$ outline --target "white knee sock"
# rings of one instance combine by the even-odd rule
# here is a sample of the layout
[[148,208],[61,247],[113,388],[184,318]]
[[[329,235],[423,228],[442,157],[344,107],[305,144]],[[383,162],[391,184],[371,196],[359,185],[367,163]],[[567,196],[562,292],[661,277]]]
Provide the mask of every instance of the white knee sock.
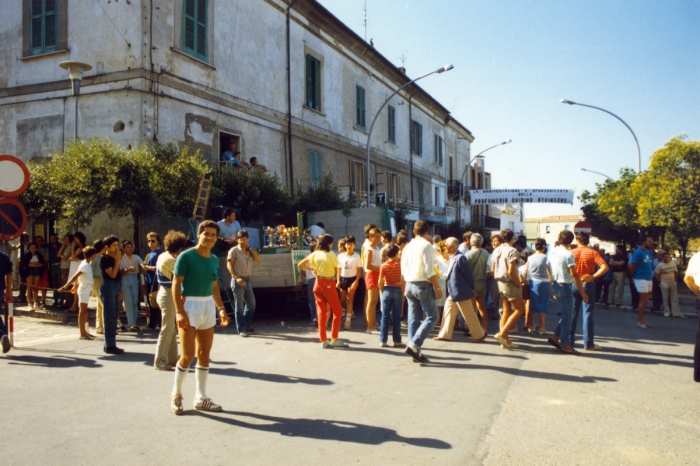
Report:
[[182,394],[182,386],[185,378],[189,369],[190,368],[182,368],[179,363],[176,363],[175,378],[173,392],[173,396],[178,394]]
[[209,367],[207,367],[196,365],[196,391],[195,400],[200,400],[206,397],[206,384],[207,378],[209,371]]

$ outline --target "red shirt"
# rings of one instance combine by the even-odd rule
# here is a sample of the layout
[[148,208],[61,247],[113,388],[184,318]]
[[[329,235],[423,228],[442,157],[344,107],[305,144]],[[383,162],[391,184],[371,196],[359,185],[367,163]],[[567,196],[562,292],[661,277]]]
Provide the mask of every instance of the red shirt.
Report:
[[574,256],[576,264],[576,269],[580,277],[587,275],[594,275],[597,266],[601,266],[606,264],[604,260],[597,251],[587,246],[582,246],[580,245],[571,251]]
[[401,269],[400,262],[396,260],[389,260],[382,264],[380,268],[380,281],[383,276],[385,285],[386,286],[399,286],[401,279]]

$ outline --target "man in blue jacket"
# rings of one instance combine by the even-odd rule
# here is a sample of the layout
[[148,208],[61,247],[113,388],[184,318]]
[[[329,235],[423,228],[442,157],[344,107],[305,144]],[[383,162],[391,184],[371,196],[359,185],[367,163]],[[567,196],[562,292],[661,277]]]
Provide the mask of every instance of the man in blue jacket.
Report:
[[475,283],[469,262],[466,256],[459,252],[459,241],[452,237],[445,241],[448,253],[451,257],[448,264],[446,279],[446,286],[447,298],[444,306],[443,321],[442,327],[438,336],[435,340],[451,340],[458,308],[465,320],[474,343],[482,342],[486,336],[475,312],[472,300],[474,296]]

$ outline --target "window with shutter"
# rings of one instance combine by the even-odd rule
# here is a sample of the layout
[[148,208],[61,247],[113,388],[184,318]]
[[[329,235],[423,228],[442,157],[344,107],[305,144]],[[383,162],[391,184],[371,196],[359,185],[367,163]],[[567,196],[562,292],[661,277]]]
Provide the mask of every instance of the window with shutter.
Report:
[[442,136],[436,135],[434,137],[434,163],[442,167],[444,163],[443,142]]
[[58,35],[58,15],[57,0],[32,0],[30,5],[31,9],[30,16],[30,28],[31,54],[34,55],[57,51]]
[[424,199],[424,185],[423,181],[419,180],[418,183],[419,205],[423,205],[425,204]]
[[320,111],[320,61],[315,58],[311,55],[307,53],[306,58],[306,105],[311,108]]
[[395,123],[395,108],[392,106],[388,106],[388,141],[394,144],[396,143],[396,138],[395,134],[396,130]]
[[366,130],[366,125],[365,94],[365,89],[357,84],[356,86],[356,127],[362,130]]
[[207,61],[207,14],[208,0],[183,0],[183,7],[184,11],[183,18],[183,52],[203,61]]
[[310,151],[310,178],[312,186],[314,186],[323,179],[322,165],[322,154],[314,151]]
[[423,148],[422,129],[422,125],[418,123],[417,124],[417,132],[416,130],[417,136],[417,149],[416,153],[419,157],[423,155]]

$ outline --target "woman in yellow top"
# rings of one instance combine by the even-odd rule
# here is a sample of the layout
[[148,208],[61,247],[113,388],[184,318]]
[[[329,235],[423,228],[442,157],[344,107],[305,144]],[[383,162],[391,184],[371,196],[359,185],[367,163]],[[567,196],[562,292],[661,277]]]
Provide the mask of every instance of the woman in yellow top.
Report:
[[[338,266],[338,261],[335,253],[331,251],[333,237],[327,234],[321,234],[318,239],[316,250],[299,263],[298,269],[314,271],[317,277],[313,290],[317,308],[319,335],[324,348],[347,347],[347,343],[338,340],[338,335],[342,318],[342,311],[336,288],[336,270]],[[331,340],[327,340],[326,329],[329,305],[333,316]]]

